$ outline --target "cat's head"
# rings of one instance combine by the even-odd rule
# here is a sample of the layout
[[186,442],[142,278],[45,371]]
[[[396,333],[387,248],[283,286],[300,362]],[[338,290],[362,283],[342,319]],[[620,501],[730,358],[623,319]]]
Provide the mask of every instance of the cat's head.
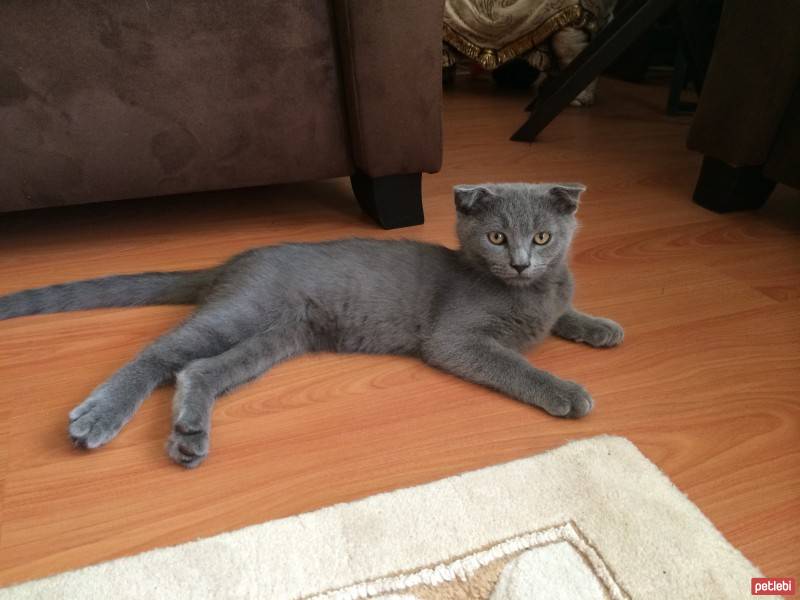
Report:
[[488,183],[476,185],[459,185],[454,188],[457,216],[457,231],[464,256],[477,268],[486,270],[507,284],[522,286],[532,283],[552,266],[561,263],[565,258],[577,225],[575,217],[580,195],[586,188],[580,183]]

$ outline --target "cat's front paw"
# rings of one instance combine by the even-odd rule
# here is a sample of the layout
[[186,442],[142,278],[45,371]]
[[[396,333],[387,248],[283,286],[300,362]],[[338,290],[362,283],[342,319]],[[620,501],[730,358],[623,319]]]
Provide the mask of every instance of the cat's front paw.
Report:
[[578,107],[588,107],[592,106],[595,102],[595,92],[592,90],[585,89],[574,99],[570,103],[571,106]]
[[591,346],[600,348],[617,346],[623,341],[624,335],[624,330],[619,324],[612,320],[598,317],[593,319],[591,326],[586,328],[584,335],[584,341]]
[[580,418],[591,412],[593,405],[593,401],[590,395],[583,387],[576,383],[569,381],[560,381],[558,385],[547,386],[545,400],[540,404],[550,415],[567,418]]

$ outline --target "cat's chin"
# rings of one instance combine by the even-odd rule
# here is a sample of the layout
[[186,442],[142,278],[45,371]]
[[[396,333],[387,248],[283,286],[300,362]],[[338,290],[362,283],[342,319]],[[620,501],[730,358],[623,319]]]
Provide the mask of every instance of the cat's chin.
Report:
[[515,276],[513,277],[506,277],[502,278],[503,282],[511,286],[516,287],[526,287],[532,284],[536,279],[536,277],[531,277]]

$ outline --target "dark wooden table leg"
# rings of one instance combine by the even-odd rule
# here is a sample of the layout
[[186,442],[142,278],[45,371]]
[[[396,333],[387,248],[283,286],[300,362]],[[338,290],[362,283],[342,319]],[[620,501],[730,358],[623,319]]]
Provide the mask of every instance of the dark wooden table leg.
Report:
[[673,74],[671,80],[666,108],[666,113],[671,116],[684,115],[691,115],[696,111],[697,105],[695,102],[685,102],[681,100],[683,91],[686,86],[689,77],[688,72],[688,64],[684,49],[679,46],[675,54]]
[[531,111],[526,123],[515,132],[510,139],[516,141],[533,142],[540,132],[592,81],[600,75],[615,59],[656,21],[676,0],[643,0],[639,2],[630,2],[592,41],[562,72],[550,78],[546,81],[534,102],[528,107]]
[[684,49],[688,68],[687,75],[693,84],[698,96],[701,94],[704,81],[712,55],[714,42],[722,10],[722,0],[679,0],[678,9],[681,26],[681,44]]
[[421,173],[402,174],[379,177],[371,177],[358,170],[350,179],[355,196],[362,210],[378,222],[383,228],[390,229],[418,225],[424,223],[421,189]]

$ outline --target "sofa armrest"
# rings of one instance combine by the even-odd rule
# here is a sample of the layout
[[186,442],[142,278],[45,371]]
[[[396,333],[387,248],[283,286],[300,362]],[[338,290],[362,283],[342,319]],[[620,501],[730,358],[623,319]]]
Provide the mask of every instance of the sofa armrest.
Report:
[[441,137],[441,56],[443,3],[439,1],[415,0],[396,2],[389,0],[333,0],[341,58],[341,71],[348,115],[354,162],[359,170],[371,177],[409,173],[438,171],[441,165],[442,144]]

